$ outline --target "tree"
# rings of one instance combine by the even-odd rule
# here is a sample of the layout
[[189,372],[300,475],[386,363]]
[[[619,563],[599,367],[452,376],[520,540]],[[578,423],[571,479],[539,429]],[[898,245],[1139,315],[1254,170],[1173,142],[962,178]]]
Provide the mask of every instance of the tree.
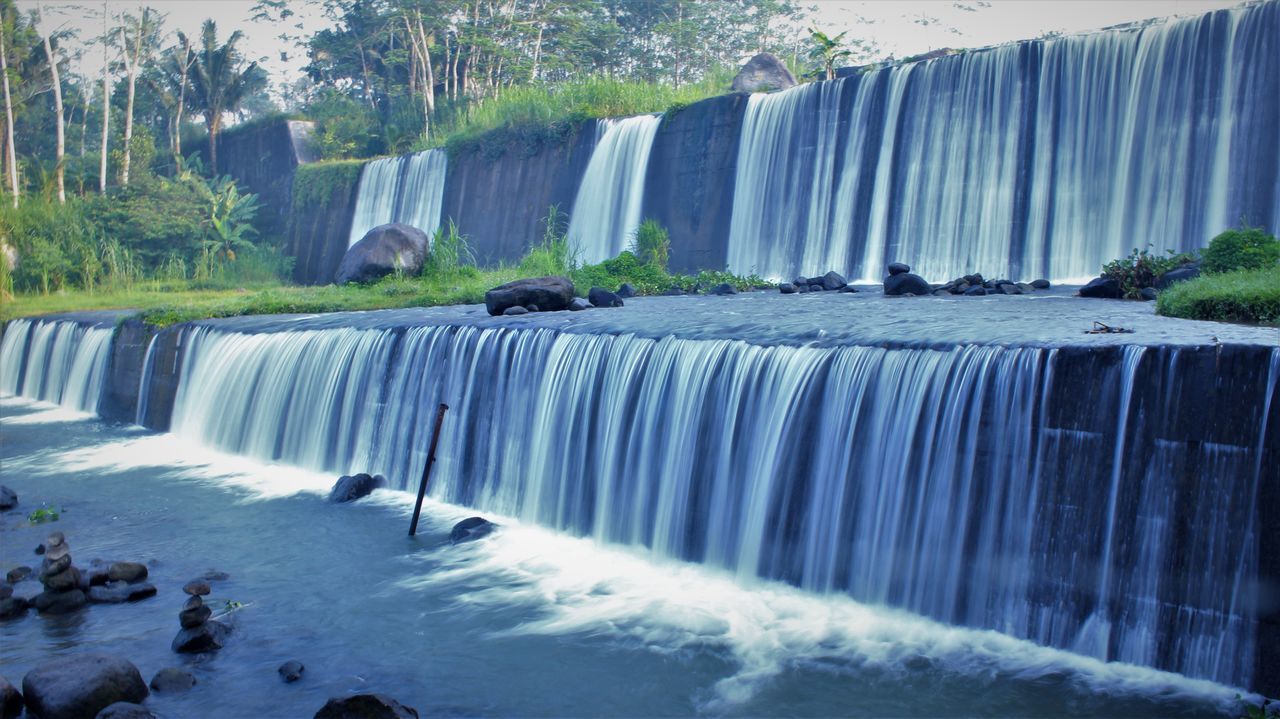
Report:
[[3,78],[3,89],[6,118],[6,161],[8,170],[7,174],[12,195],[13,207],[18,207],[20,194],[17,171],[15,143],[13,101],[10,89],[8,55],[12,42],[6,42],[6,37],[12,37],[17,24],[16,17],[11,20],[8,12],[4,12],[0,19],[0,74]]
[[[59,67],[60,62],[54,48],[55,32],[47,29],[41,35],[51,81],[54,100],[56,142],[55,159],[55,180],[59,203],[65,203],[65,124],[62,89]],[[37,17],[44,20],[42,10],[37,9]]]
[[813,44],[810,51],[810,57],[819,67],[825,80],[831,80],[835,79],[835,67],[837,63],[847,60],[853,53],[843,46],[847,30],[832,37],[814,28],[810,34]]
[[121,185],[128,186],[130,177],[136,86],[141,67],[148,61],[159,40],[159,24],[162,19],[149,8],[143,8],[139,16],[126,14],[122,16],[122,24],[117,30],[127,87],[127,96],[123,142],[124,146],[121,173]]
[[217,174],[217,142],[225,113],[235,112],[250,95],[265,88],[267,83],[266,72],[255,63],[244,66],[244,60],[236,45],[244,35],[239,31],[233,32],[222,45],[218,43],[216,23],[210,19],[203,22],[200,46],[195,53],[195,61],[192,67],[191,82],[193,101],[203,115],[209,135],[210,170]]

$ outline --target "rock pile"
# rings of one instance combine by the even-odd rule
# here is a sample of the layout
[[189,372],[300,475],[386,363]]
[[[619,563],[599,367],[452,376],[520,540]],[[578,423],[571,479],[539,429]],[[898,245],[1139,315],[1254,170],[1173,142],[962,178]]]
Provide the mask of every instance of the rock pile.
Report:
[[1018,282],[1006,279],[989,280],[977,273],[962,276],[940,285],[931,285],[920,276],[910,273],[910,267],[902,263],[890,263],[887,268],[890,275],[884,281],[885,295],[983,296],[995,294],[1014,295],[1028,294],[1038,290],[1050,289],[1049,280],[1039,279],[1029,282]]
[[[486,308],[491,316],[520,314],[539,311],[558,311],[568,309],[575,293],[573,284],[568,278],[554,276],[517,280],[494,288],[486,292],[485,297]],[[523,311],[514,309],[520,307]]]
[[82,576],[81,571],[73,566],[68,544],[62,532],[53,532],[44,543],[45,552],[40,573],[40,581],[46,590],[32,598],[31,603],[40,613],[51,614],[62,614],[71,612],[81,608],[87,603],[87,597],[84,590],[89,588],[87,578]]
[[783,294],[791,294],[827,291],[856,292],[858,291],[848,284],[845,278],[835,271],[829,271],[825,275],[816,277],[797,277],[791,282],[784,282],[779,285],[779,291]]
[[203,602],[202,597],[208,595],[211,591],[209,584],[203,581],[192,581],[183,586],[183,591],[190,596],[179,615],[181,629],[175,637],[171,646],[172,650],[179,653],[197,653],[221,649],[230,630],[227,626],[215,620],[210,619],[212,612]]
[[155,586],[144,581],[148,576],[148,570],[145,565],[134,562],[113,562],[105,571],[99,570],[90,573],[88,598],[91,603],[117,603],[137,601],[154,596],[157,591]]

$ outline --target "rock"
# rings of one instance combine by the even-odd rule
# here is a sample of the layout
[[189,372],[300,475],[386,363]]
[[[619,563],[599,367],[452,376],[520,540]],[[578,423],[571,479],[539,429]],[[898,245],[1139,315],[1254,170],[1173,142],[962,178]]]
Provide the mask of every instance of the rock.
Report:
[[1031,284],[1024,282],[1017,282],[1016,285],[1024,294],[1033,292],[1035,288]]
[[947,297],[951,296],[950,290],[941,288],[933,290],[932,295],[937,296],[943,297]]
[[571,301],[568,308],[571,311],[580,311],[592,308],[592,306],[590,302],[584,298],[574,297]]
[[475,540],[488,535],[498,526],[482,517],[470,517],[455,524],[450,533],[450,541],[455,544]]
[[200,596],[190,596],[183,606],[183,611],[194,609],[204,605]]
[[0,600],[0,620],[5,620],[17,618],[24,615],[29,607],[29,601],[23,597],[17,596],[12,596]]
[[1000,294],[1004,294],[1003,285],[995,282],[990,282],[985,287],[987,294],[993,295]]
[[187,691],[198,682],[193,675],[178,668],[163,668],[152,679],[150,683],[151,690],[160,693],[173,693]]
[[89,572],[89,583],[91,587],[101,586],[107,584],[110,580],[107,569],[94,569]]
[[0,719],[12,719],[20,715],[23,710],[23,699],[19,691],[4,677],[0,675]]
[[1002,293],[1008,295],[1020,295],[1024,293],[1016,284],[1008,283],[997,285]]
[[1165,273],[1155,280],[1155,289],[1160,290],[1166,289],[1175,283],[1192,279],[1200,275],[1199,265],[1187,265]]
[[859,290],[851,285],[847,285],[841,288],[840,288],[839,292],[844,293],[857,293]]
[[1142,300],[1149,301],[1156,301],[1158,294],[1157,290],[1151,287],[1145,287],[1140,292],[1140,296]]
[[96,715],[95,719],[156,719],[156,716],[146,708],[139,704],[128,702],[117,702],[104,709]]
[[64,570],[47,576],[42,573],[41,578],[42,583],[48,591],[55,592],[64,592],[78,587],[81,579],[80,571],[74,567],[69,566]]
[[[208,570],[199,578],[210,582],[215,581],[225,581],[230,579],[230,575],[226,572],[215,570]],[[381,476],[376,474],[375,478]]]
[[681,288],[677,287],[672,287],[660,293],[663,296],[681,296],[687,294]]
[[291,683],[300,679],[305,670],[304,666],[301,662],[291,660],[284,663],[277,670],[284,682]]
[[612,308],[624,306],[623,299],[616,294],[600,287],[592,287],[588,293],[588,300],[594,307]]
[[620,297],[626,299],[635,297],[637,293],[634,287],[629,283],[622,283],[616,294]]
[[810,286],[806,284],[797,285],[797,292],[802,293],[807,293],[811,292]]
[[6,575],[6,580],[12,584],[16,584],[31,578],[34,572],[32,568],[24,565],[15,568],[8,571]]
[[572,282],[565,277],[547,276],[546,277],[522,279],[505,284],[487,291],[485,295],[486,308],[491,316],[501,315],[509,307],[535,304],[544,311],[559,311],[567,309],[575,294]]
[[541,311],[538,305],[534,304],[525,305],[525,309],[530,313],[535,313]]
[[37,555],[44,555],[46,551],[45,545],[42,543],[37,546],[33,552]]
[[108,576],[110,580],[115,581],[136,582],[147,578],[148,574],[148,570],[146,566],[142,564],[133,562],[118,562],[111,564],[108,570]]
[[905,271],[888,276],[884,281],[884,294],[888,296],[904,295],[909,293],[922,296],[931,294],[932,288],[925,280],[917,275]]
[[964,296],[984,296],[988,294],[986,288],[980,284],[969,288],[964,291]]
[[[70,554],[69,547],[64,543],[50,547],[46,547],[46,552],[44,553],[45,561],[55,561],[68,558]],[[52,572],[47,572],[51,574]]]
[[890,263],[887,267],[890,276],[908,273],[910,272],[910,267],[903,263],[896,263]]
[[191,629],[203,625],[212,616],[212,611],[207,605],[201,605],[196,607],[182,610],[179,614],[180,626],[185,629]]
[[0,599],[5,599],[9,598],[13,596],[13,586],[5,582],[0,584]]
[[779,285],[779,290],[781,294],[793,294],[797,292],[797,289],[795,285],[789,282],[784,282]]
[[428,252],[429,240],[423,230],[395,222],[374,227],[365,234],[363,238],[350,247],[342,258],[335,276],[335,282],[340,285],[352,282],[361,283],[373,282],[398,270],[409,275],[419,275]]
[[197,596],[202,597],[211,594],[211,587],[207,582],[200,580],[193,580],[183,586],[182,591],[191,596]]
[[359,694],[353,696],[331,699],[314,715],[314,719],[419,719],[417,711],[401,704],[388,696],[377,694]]
[[218,650],[224,646],[225,640],[230,631],[228,626],[217,621],[209,621],[197,627],[181,629],[175,637],[171,644],[171,649],[178,653],[197,653]]
[[1030,284],[1034,289],[1041,290],[1049,289],[1051,287],[1051,283],[1046,279],[1035,279]]
[[796,79],[780,59],[770,53],[759,53],[745,63],[733,80],[731,86],[732,92],[773,92],[794,87],[797,83]]
[[27,673],[23,680],[22,691],[28,710],[43,719],[79,719],[96,716],[99,712],[117,702],[141,702],[150,694],[136,666],[123,658],[102,654],[79,654],[61,657],[43,663]]
[[503,316],[518,316],[527,314],[531,311],[522,306],[513,306],[505,309],[502,313]]
[[1080,289],[1078,293],[1081,297],[1116,299],[1121,298],[1121,291],[1119,281],[1112,279],[1100,277],[1091,281]]
[[738,293],[736,289],[731,283],[722,283],[712,288],[708,293],[709,294],[721,296],[734,295]]
[[841,275],[834,271],[828,271],[822,278],[822,284],[824,288],[829,291],[833,291],[838,290],[844,287],[848,284],[845,278]]
[[71,565],[71,558],[69,554],[65,553],[55,559],[51,559],[49,554],[43,561],[41,567],[41,577],[43,578],[59,574],[66,571]]
[[62,532],[58,531],[50,534],[45,540],[44,545],[46,549],[52,549],[66,544],[65,536]]
[[0,484],[0,511],[4,511],[12,509],[18,505],[18,498],[15,492],[10,488]]
[[156,586],[144,582],[138,583],[115,582],[102,586],[94,586],[89,589],[87,597],[90,603],[118,603],[138,601],[155,596],[157,592]]
[[819,292],[824,291],[823,285],[819,284],[811,284],[807,285],[810,292]]
[[386,479],[380,475],[370,475],[366,473],[359,473],[354,475],[345,475],[340,477],[331,490],[327,501],[335,503],[344,503],[354,501],[368,495],[376,489],[386,487]]
[[30,600],[30,605],[43,614],[65,614],[79,609],[87,603],[87,597],[82,590],[74,588],[66,591],[46,591],[37,595]]

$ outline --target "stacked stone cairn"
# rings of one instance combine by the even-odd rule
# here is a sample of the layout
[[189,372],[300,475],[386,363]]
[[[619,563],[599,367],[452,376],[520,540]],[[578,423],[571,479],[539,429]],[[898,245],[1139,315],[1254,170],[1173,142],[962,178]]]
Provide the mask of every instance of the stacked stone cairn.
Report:
[[202,597],[207,596],[211,591],[210,585],[203,581],[192,581],[183,586],[183,590],[189,597],[179,615],[181,628],[171,644],[172,650],[178,653],[198,653],[218,650],[223,646],[229,627],[215,620],[211,620],[212,610],[204,604]]
[[68,544],[62,532],[53,532],[44,543],[45,552],[39,577],[46,591],[32,598],[31,603],[40,613],[51,614],[65,614],[79,609],[87,603],[87,578],[83,577],[79,569],[73,566]]

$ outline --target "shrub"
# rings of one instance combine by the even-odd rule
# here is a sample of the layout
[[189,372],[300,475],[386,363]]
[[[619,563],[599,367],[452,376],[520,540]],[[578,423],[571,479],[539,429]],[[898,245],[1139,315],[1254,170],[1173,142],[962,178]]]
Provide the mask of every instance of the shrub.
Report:
[[432,239],[429,253],[423,266],[422,275],[427,276],[447,276],[455,273],[465,266],[476,264],[468,237],[460,232],[455,222],[451,219],[437,229]]
[[552,205],[543,219],[544,225],[543,237],[539,245],[532,248],[519,263],[518,269],[522,276],[533,277],[556,275],[567,276],[577,266],[577,257],[566,236],[567,222],[567,215],[561,211],[557,205]]
[[1237,270],[1260,269],[1276,266],[1280,261],[1280,240],[1259,228],[1242,227],[1238,229],[1227,230],[1212,239],[1207,249],[1203,251],[1202,271],[1209,273],[1223,273]]
[[1181,318],[1280,325],[1280,267],[1273,266],[1269,268],[1206,275],[1173,285],[1159,294],[1156,305],[1157,314]]
[[664,270],[667,266],[670,252],[670,241],[668,232],[660,223],[652,219],[645,219],[634,233],[632,246],[632,250],[641,263],[653,265]]
[[1129,256],[1114,260],[1103,266],[1101,276],[1118,281],[1124,297],[1134,299],[1139,298],[1142,289],[1154,286],[1156,279],[1167,272],[1194,260],[1191,255],[1167,250],[1167,256],[1163,257],[1143,249],[1135,248]]

